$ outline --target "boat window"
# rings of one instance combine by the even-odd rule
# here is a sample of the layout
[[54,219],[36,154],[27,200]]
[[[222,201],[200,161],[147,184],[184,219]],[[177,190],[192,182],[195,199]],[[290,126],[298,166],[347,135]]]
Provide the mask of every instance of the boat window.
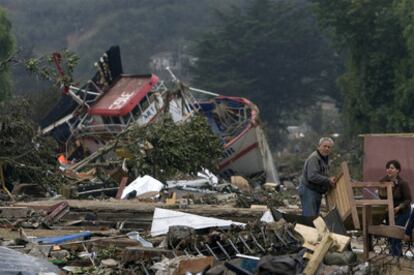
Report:
[[111,117],[114,124],[122,124],[122,123],[119,117],[113,116],[115,117]]
[[185,105],[184,104],[187,113],[191,113],[192,109],[190,105],[191,104],[189,104],[185,101],[186,102]]
[[148,95],[146,95],[150,103],[151,103],[155,100],[155,96],[153,91],[151,91],[146,94]]
[[139,105],[136,105],[132,111],[131,112],[134,117],[134,118],[138,118],[139,117],[141,113],[141,109],[140,109]]
[[102,116],[103,123],[106,124],[112,124],[111,118],[106,116]]
[[129,124],[131,119],[130,114],[131,113],[127,113],[126,115],[122,117],[124,124]]
[[142,101],[140,102],[140,106],[142,110],[146,110],[150,104],[147,97],[144,97]]

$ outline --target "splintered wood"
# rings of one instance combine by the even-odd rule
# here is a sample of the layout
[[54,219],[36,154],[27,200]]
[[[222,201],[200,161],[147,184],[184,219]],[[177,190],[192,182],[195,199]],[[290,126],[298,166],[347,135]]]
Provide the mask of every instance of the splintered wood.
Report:
[[319,217],[313,221],[316,228],[309,227],[301,224],[296,224],[295,229],[298,233],[302,235],[304,242],[303,247],[304,247],[314,252],[311,254],[307,253],[303,256],[310,260],[305,268],[304,274],[311,275],[315,273],[326,254],[331,248],[339,252],[343,252],[348,245],[351,239],[350,237],[342,235],[329,232],[324,221],[321,217]]

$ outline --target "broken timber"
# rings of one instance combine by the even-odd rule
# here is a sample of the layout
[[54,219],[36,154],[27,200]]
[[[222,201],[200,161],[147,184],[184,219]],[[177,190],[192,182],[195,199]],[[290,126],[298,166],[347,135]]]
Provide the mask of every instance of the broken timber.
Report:
[[[149,229],[151,226],[154,210],[157,206],[168,209],[176,209],[176,205],[161,205],[157,203],[146,203],[133,200],[108,200],[104,201],[80,200],[65,200],[69,203],[70,211],[65,216],[61,218],[62,222],[78,220],[82,220],[82,226],[90,225],[104,227],[104,226],[113,227],[119,222],[125,222],[124,228],[136,230],[139,229]],[[230,219],[241,222],[248,222],[249,220],[258,219],[263,215],[263,210],[259,209],[237,208],[213,205],[188,205],[188,207],[179,211],[209,217],[225,219]],[[38,210],[46,209],[60,201],[38,201],[34,202],[20,202],[14,205],[22,207],[26,207]]]
[[309,275],[314,274],[317,270],[319,266],[329,249],[334,248],[339,252],[343,252],[348,245],[350,241],[350,237],[337,234],[329,232],[327,228],[325,223],[321,217],[319,217],[313,221],[316,228],[317,229],[299,224],[296,224],[295,231],[301,234],[304,239],[304,247],[308,249],[313,251],[313,254],[306,254],[306,256],[309,260],[309,261],[304,270],[304,274]]

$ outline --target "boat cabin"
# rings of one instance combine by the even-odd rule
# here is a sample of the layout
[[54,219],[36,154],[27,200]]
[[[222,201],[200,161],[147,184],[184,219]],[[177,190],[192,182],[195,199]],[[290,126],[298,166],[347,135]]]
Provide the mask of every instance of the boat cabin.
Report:
[[136,122],[140,125],[144,125],[154,119],[157,114],[164,104],[161,93],[167,89],[160,83],[158,76],[152,75],[121,75],[97,102],[92,105],[88,112],[94,121],[87,126],[97,130],[118,131],[126,127],[132,122]]

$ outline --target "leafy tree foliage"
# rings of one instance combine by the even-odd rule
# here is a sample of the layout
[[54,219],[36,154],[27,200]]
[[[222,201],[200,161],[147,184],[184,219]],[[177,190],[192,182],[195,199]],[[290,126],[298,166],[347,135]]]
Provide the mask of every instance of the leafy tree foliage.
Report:
[[313,17],[310,5],[303,1],[282,1],[254,0],[245,9],[235,7],[229,12],[218,13],[218,25],[216,29],[205,34],[199,41],[195,50],[195,54],[199,59],[193,69],[195,76],[195,85],[224,94],[242,96],[249,98],[259,106],[266,121],[272,126],[279,129],[284,128],[286,121],[302,108],[313,103],[318,96],[325,94],[338,98],[334,82],[338,68],[338,59],[330,48],[327,41],[321,34]]
[[131,166],[135,167],[141,175],[149,174],[161,180],[169,179],[179,172],[187,174],[195,174],[205,168],[215,172],[217,169],[218,161],[222,154],[222,146],[217,136],[213,134],[205,118],[201,116],[195,116],[189,122],[177,125],[169,115],[164,115],[155,123],[151,123],[144,127],[135,126],[128,134],[127,141],[127,147],[134,157]]
[[36,58],[32,58],[25,60],[25,66],[28,71],[54,83],[58,87],[68,87],[73,84],[73,72],[78,62],[78,57],[73,53],[65,50],[61,53],[57,53],[57,52]]
[[414,39],[412,14],[414,10],[412,1],[399,0],[357,1],[340,0],[336,1],[322,0],[314,0],[317,4],[317,9],[321,23],[333,33],[338,45],[347,52],[346,72],[339,78],[339,83],[344,95],[344,114],[349,134],[353,135],[363,133],[412,131],[414,124],[414,111],[412,104],[414,98],[413,75],[413,61]]
[[9,64],[13,51],[14,45],[14,41],[11,35],[11,24],[6,17],[4,10],[0,7],[0,102],[11,95],[11,87],[9,71]]
[[0,162],[6,165],[6,170],[11,170],[10,174],[7,179],[11,181],[16,181],[25,183],[29,182],[36,183],[48,190],[52,187],[56,191],[58,184],[65,184],[65,179],[57,170],[54,150],[58,147],[56,143],[51,137],[42,137],[37,134],[37,125],[31,120],[30,104],[23,98],[16,98],[0,102]]

